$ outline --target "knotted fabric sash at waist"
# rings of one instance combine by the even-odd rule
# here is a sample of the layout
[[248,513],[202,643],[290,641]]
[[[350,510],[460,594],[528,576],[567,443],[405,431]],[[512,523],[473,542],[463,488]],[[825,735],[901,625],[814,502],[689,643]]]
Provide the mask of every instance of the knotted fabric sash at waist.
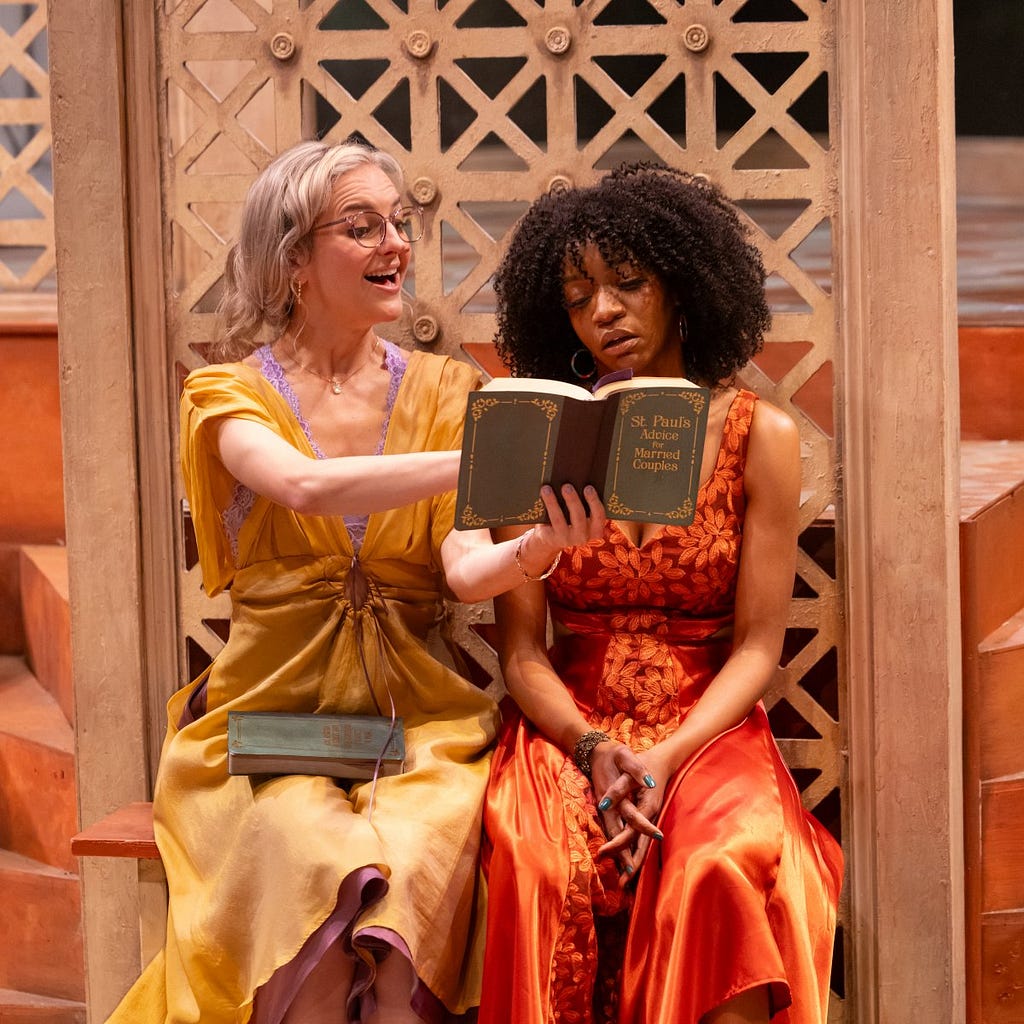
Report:
[[573,634],[585,636],[605,636],[617,633],[648,634],[671,644],[690,644],[713,640],[717,642],[728,637],[733,618],[731,613],[705,618],[687,616],[674,611],[654,608],[621,608],[597,611],[581,610],[551,602],[549,607],[553,624]]
[[[247,566],[237,571],[231,587],[232,625],[227,644],[210,669],[192,684],[191,694],[177,723],[180,729],[206,714],[210,672],[226,660],[231,667],[219,678],[231,680],[230,692],[221,692],[222,701],[236,700],[246,687],[251,696],[270,679],[299,665],[323,662],[320,691],[310,693],[307,703],[325,699],[323,680],[339,680],[371,675],[371,666],[386,661],[381,649],[414,640],[426,645],[432,631],[443,623],[445,611],[439,590],[439,577],[426,567],[379,559],[366,568],[357,559],[340,555],[287,557]],[[350,630],[355,643],[333,647],[343,628]],[[356,652],[342,665],[332,661],[333,651]],[[389,713],[391,709],[377,705],[378,714]],[[311,679],[309,671],[302,676],[307,684]],[[368,681],[370,692],[377,701],[373,685]],[[254,657],[260,668],[253,671]]]
[[376,615],[398,614],[413,635],[424,638],[438,622],[442,612],[439,576],[426,567],[397,560],[375,559],[367,565],[343,555],[288,557],[243,568],[236,573],[231,589],[233,602],[240,607],[255,610],[305,601],[337,604],[356,613],[365,609]]

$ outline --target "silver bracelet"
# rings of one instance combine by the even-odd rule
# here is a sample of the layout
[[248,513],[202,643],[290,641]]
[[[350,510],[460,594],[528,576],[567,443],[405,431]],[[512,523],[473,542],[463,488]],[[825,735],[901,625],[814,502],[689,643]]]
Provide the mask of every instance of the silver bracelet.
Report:
[[558,551],[553,561],[546,571],[538,576],[531,576],[524,567],[521,558],[521,554],[524,543],[527,537],[532,535],[532,529],[519,537],[514,549],[514,555],[515,561],[525,580],[531,582],[535,582],[544,580],[551,576],[558,566],[560,561],[561,554],[561,550]]

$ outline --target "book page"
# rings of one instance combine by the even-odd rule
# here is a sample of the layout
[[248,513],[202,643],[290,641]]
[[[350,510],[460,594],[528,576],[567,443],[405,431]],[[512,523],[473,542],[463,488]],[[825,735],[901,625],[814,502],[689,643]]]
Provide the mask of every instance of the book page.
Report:
[[519,377],[495,377],[485,384],[477,391],[524,392],[558,395],[579,400],[591,401],[595,398],[587,388],[559,380]]
[[593,396],[598,399],[603,399],[612,394],[633,389],[666,388],[681,388],[700,389],[701,386],[687,379],[680,377],[666,377],[636,376],[626,380],[612,381],[597,388]]

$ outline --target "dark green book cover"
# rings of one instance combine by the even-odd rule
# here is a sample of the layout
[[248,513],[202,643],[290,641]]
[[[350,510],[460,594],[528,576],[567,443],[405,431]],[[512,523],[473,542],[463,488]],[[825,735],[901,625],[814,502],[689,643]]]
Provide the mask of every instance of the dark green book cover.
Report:
[[456,510],[456,529],[466,529],[546,522],[546,513],[539,495],[541,485],[572,483],[580,492],[586,483],[595,484],[611,518],[682,525],[692,522],[699,485],[710,396],[709,390],[678,379],[644,378],[615,382],[592,395],[583,388],[561,382],[518,378],[496,378],[468,397]]
[[371,779],[377,760],[381,757],[380,775],[400,774],[404,769],[405,749],[402,719],[397,719],[393,728],[390,719],[375,716],[308,714],[274,712],[228,712],[228,769],[230,774],[315,774],[350,779]]

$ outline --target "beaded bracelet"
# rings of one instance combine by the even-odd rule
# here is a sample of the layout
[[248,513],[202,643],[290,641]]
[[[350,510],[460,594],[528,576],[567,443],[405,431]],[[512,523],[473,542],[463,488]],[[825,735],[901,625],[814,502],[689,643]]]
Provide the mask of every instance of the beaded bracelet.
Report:
[[529,574],[523,565],[521,558],[522,549],[525,541],[528,536],[532,535],[532,529],[521,535],[514,549],[514,555],[515,561],[525,580],[531,582],[535,582],[544,580],[551,576],[558,566],[560,561],[561,553],[560,549],[556,554],[554,560],[545,572],[538,576],[533,576]]
[[593,730],[585,733],[576,741],[573,751],[573,759],[577,767],[587,778],[591,778],[592,766],[591,760],[593,751],[600,743],[612,740],[608,734],[599,730]]

